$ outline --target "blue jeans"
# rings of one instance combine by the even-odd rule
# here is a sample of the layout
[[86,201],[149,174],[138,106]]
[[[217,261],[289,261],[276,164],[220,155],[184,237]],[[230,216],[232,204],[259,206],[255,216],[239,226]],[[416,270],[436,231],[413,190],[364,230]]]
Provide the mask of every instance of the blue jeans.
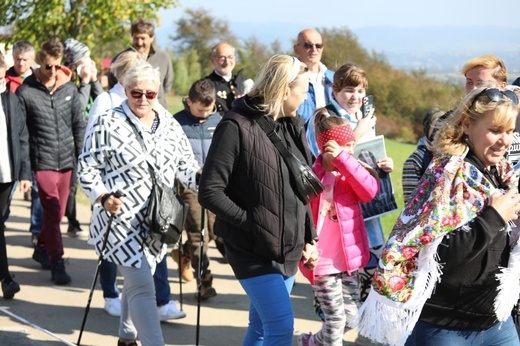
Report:
[[280,274],[269,274],[242,280],[239,281],[251,301],[249,311],[249,325],[245,336],[242,345],[247,346],[288,345],[292,344],[294,325],[294,315],[290,299],[290,295],[294,282],[294,276],[289,278],[285,277]]
[[103,298],[118,298],[120,293],[119,289],[118,289],[116,281],[117,273],[117,266],[115,263],[107,261],[108,260],[103,259],[100,266],[100,270],[99,274],[100,282],[103,292]]
[[34,172],[32,172],[33,183],[31,190],[31,207],[30,228],[30,232],[34,234],[39,234],[43,223],[43,209],[40,200],[38,192],[38,186],[36,181]]
[[168,279],[167,258],[168,256],[164,256],[161,262],[157,263],[155,272],[153,276],[154,280],[157,306],[162,306],[169,303],[171,293]]
[[[157,264],[155,272],[153,276],[155,286],[157,306],[161,306],[169,304],[171,292],[168,279],[167,260],[168,256],[164,256],[163,260]],[[106,260],[102,260],[100,268],[100,276],[99,276],[104,298],[115,298],[119,297],[119,290],[116,283],[117,269],[117,265]]]
[[425,346],[475,346],[479,345],[484,346],[498,345],[503,346],[516,346],[520,345],[519,337],[511,316],[505,322],[496,324],[496,325],[484,331],[449,330],[419,321],[416,325],[412,333],[404,346],[412,346],[416,345]]

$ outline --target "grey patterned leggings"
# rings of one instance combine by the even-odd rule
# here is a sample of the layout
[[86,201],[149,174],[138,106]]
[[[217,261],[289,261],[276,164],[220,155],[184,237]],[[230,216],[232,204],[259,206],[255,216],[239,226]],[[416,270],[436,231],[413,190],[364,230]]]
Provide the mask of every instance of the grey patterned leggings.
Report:
[[345,272],[336,274],[323,276],[315,276],[315,282],[313,286],[314,291],[323,311],[324,319],[321,330],[312,337],[315,345],[339,346],[343,346],[343,337],[346,326],[354,317],[357,314],[359,305],[359,295],[357,279],[355,271],[351,276]]

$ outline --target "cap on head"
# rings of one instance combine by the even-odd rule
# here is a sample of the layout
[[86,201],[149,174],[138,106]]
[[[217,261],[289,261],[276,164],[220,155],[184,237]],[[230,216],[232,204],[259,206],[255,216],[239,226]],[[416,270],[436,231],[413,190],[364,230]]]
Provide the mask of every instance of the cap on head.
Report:
[[76,63],[90,54],[89,48],[84,44],[72,38],[70,38],[64,41],[64,51],[65,65],[69,66]]

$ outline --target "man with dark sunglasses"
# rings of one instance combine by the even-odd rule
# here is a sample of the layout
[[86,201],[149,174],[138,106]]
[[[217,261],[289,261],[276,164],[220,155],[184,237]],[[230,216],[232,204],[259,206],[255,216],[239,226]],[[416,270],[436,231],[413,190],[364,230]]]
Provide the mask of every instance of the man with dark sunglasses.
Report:
[[70,80],[71,70],[61,65],[63,56],[63,46],[58,40],[50,40],[42,44],[38,57],[40,67],[35,69],[33,74],[25,79],[23,84],[16,91],[24,112],[29,132],[31,165],[34,172],[43,211],[43,222],[32,257],[42,268],[51,270],[51,278],[54,283],[59,285],[68,284],[72,280],[66,272],[63,258],[64,252],[60,224],[64,215],[70,188],[73,167],[82,149],[85,126],[85,121],[83,117],[84,105],[80,100],[76,86]]
[[328,69],[321,61],[324,45],[322,37],[320,33],[313,29],[304,29],[298,34],[297,41],[293,48],[298,59],[306,64],[309,70],[309,87],[307,95],[307,99],[298,109],[297,114],[301,115],[305,120],[306,127],[315,109],[327,106],[332,98],[332,87],[334,72]]

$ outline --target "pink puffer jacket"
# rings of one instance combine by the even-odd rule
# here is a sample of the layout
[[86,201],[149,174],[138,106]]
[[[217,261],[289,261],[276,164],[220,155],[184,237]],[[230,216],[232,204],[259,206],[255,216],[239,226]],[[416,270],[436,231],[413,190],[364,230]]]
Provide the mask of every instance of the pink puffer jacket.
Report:
[[[349,274],[365,266],[369,260],[370,256],[367,236],[363,217],[360,202],[367,202],[373,199],[379,191],[379,180],[376,178],[351,155],[344,151],[332,161],[341,175],[336,178],[333,198],[336,211],[341,232],[341,245],[344,251],[345,260],[347,265]],[[314,172],[322,182],[326,173],[322,166],[322,156],[320,155],[317,159],[313,167]],[[312,215],[315,223],[318,219],[320,201],[323,196],[323,194],[311,202]],[[314,273],[301,265],[300,268],[303,273],[312,284],[314,280]],[[320,242],[316,245],[320,250]]]

